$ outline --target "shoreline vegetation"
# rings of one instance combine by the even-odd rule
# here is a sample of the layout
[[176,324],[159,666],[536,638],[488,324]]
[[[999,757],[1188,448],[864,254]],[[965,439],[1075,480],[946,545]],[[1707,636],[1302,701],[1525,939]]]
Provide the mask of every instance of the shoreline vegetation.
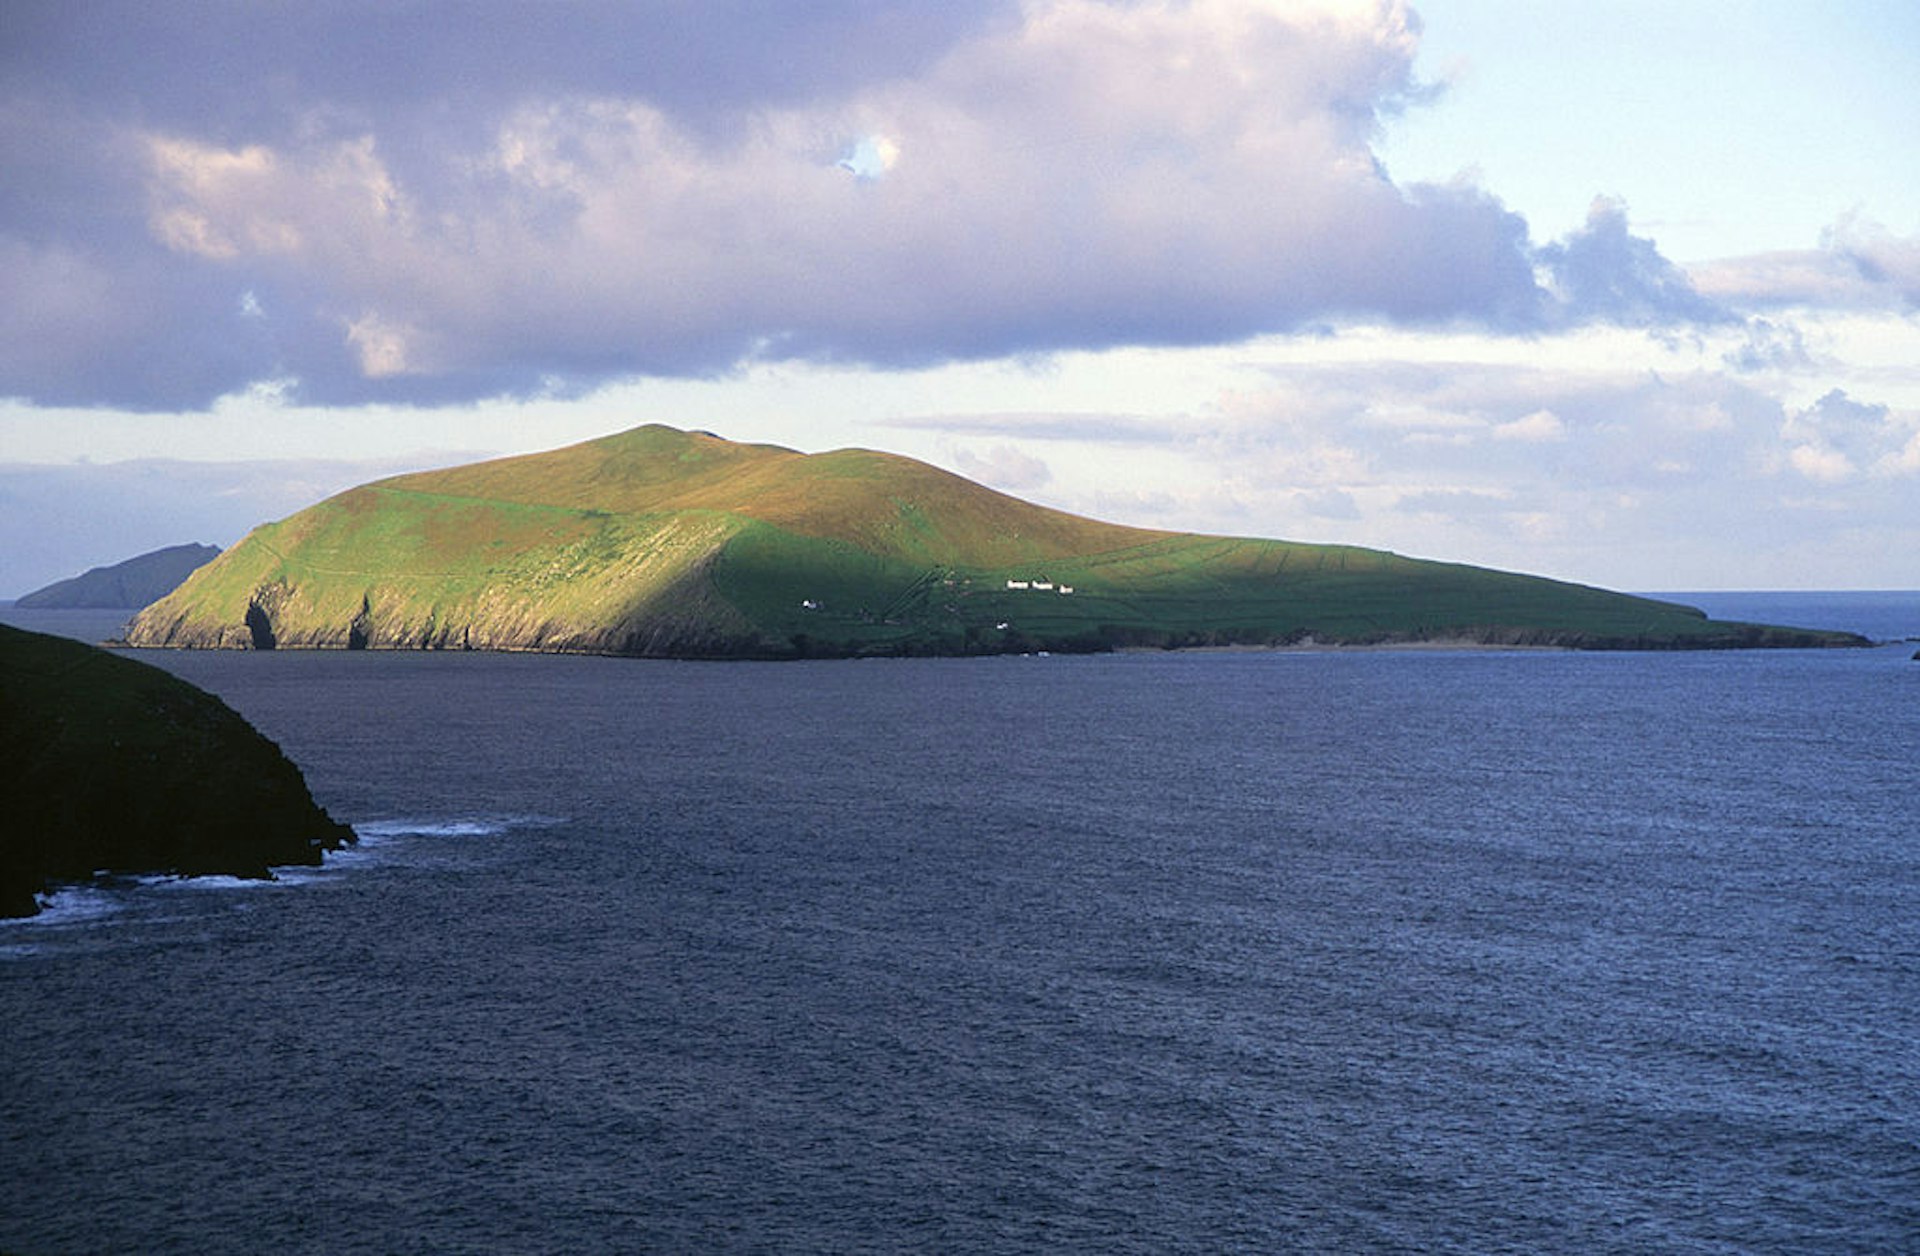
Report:
[[1716,621],[1689,606],[1553,580],[1354,547],[1146,530],[1092,520],[1031,504],[905,457],[855,449],[813,455],[650,425],[562,449],[383,480],[353,489],[255,531],[130,621],[124,644],[139,648],[480,650],[692,659],[908,657],[1184,649],[1518,648],[1625,649],[1809,648],[1871,644],[1853,633]]

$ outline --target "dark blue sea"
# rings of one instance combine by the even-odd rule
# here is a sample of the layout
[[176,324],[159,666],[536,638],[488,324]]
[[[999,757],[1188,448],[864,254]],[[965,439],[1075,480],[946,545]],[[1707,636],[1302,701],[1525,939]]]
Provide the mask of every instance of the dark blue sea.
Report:
[[[0,926],[0,1250],[35,1253],[842,1252],[1880,1252],[1920,1250],[1920,667],[1910,643],[1837,651],[1652,655],[1422,650],[732,664],[453,654],[144,652],[138,655],[217,693],[282,745],[361,846],[272,883],[146,880],[60,892],[42,919]],[[1920,636],[1920,595],[1908,594],[1730,614]]]

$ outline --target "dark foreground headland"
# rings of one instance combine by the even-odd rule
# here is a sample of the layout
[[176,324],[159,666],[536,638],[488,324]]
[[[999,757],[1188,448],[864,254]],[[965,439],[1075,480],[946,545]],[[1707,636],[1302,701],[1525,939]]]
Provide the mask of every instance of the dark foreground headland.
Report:
[[351,490],[255,531],[131,621],[129,645],[194,648],[482,649],[686,658],[782,658],[1102,651],[1129,648],[1386,644],[1440,641],[1595,649],[1697,649],[1866,645],[1852,634],[1713,621],[1691,607],[1538,577],[1353,547],[1146,530],[1087,519],[1020,500],[909,458],[857,448],[813,455],[651,425],[554,451],[387,479]]
[[354,834],[315,804],[299,771],[276,746],[218,699],[156,668],[74,641],[0,625],[0,791],[7,813],[0,828],[0,916],[31,915],[38,911],[37,895],[52,885],[108,874],[163,873],[266,878],[275,866],[319,864],[323,852],[353,842]]

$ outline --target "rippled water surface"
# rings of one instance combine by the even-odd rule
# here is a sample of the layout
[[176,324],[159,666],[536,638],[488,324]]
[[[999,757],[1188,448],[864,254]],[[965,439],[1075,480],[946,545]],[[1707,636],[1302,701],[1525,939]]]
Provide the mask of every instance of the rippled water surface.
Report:
[[1692,655],[1403,652],[698,665],[569,658],[357,654],[141,654],[221,695],[284,746],[361,847],[273,883],[139,881],[63,892],[40,921],[0,926],[0,1250],[79,1251],[1870,1251],[1920,1244],[1920,668],[1905,645],[1862,651]]

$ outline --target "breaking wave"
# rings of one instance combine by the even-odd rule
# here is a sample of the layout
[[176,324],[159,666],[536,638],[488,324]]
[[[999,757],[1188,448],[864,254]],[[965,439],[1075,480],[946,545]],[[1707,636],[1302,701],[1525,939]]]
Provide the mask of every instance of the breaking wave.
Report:
[[273,867],[269,878],[248,878],[225,875],[146,874],[102,876],[92,881],[59,885],[39,895],[40,913],[29,917],[0,919],[0,961],[36,956],[61,939],[97,938],[101,931],[133,919],[150,919],[177,905],[184,894],[250,896],[330,882],[375,865],[411,866],[420,863],[409,852],[444,839],[482,839],[503,836],[517,829],[550,827],[563,821],[556,818],[528,816],[466,816],[446,818],[381,818],[351,824],[358,840],[354,845],[327,852],[319,866],[290,865]]
[[449,838],[499,836],[517,827],[544,827],[556,822],[547,818],[525,817],[470,817],[454,819],[426,819],[410,818],[378,819],[355,823],[351,826],[362,843],[378,843],[401,837]]

